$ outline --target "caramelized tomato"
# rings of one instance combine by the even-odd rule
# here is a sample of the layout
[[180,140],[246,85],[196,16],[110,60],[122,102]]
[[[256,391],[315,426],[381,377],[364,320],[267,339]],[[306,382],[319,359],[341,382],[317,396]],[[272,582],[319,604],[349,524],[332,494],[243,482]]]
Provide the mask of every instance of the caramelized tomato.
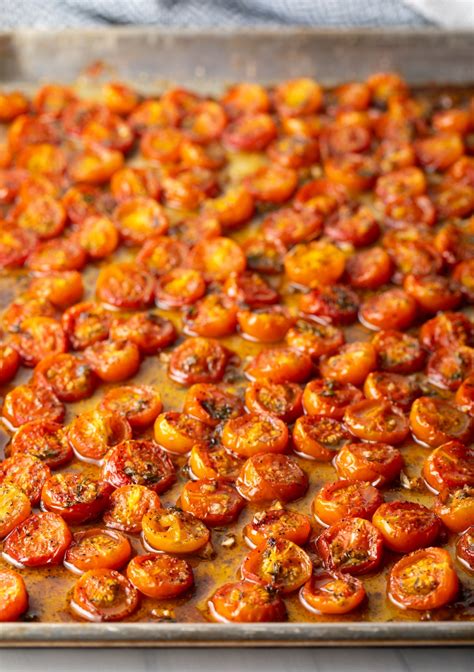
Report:
[[377,528],[365,518],[353,517],[351,518],[343,519],[323,531],[316,541],[316,546],[324,565],[329,571],[333,571],[358,575],[372,572],[381,564],[383,549],[383,538]]
[[122,620],[133,613],[138,608],[139,596],[138,592],[128,579],[114,569],[98,568],[85,572],[80,578],[74,587],[71,598],[70,605],[72,613],[80,618],[94,622],[105,622]]
[[181,490],[180,505],[183,510],[201,520],[209,527],[226,525],[236,520],[245,505],[244,500],[232,485],[222,480],[201,479],[196,481],[188,481]]
[[284,538],[272,538],[253,550],[244,558],[241,568],[242,578],[257,583],[267,585],[282,594],[288,594],[297,590],[308,580],[312,572],[312,563],[306,552],[293,542]]
[[127,440],[110,449],[103,460],[102,471],[102,479],[116,488],[127,485],[137,484],[146,486],[159,494],[167,490],[175,481],[175,469],[168,455],[151,440],[142,439],[138,440]]
[[97,569],[110,569],[117,570],[124,566],[131,557],[132,549],[126,536],[116,531],[99,528],[90,528],[74,534],[72,543],[66,552],[64,559],[65,566],[75,573],[81,574],[87,571]]
[[220,587],[211,597],[208,604],[213,620],[220,622],[238,622],[243,623],[284,621],[286,616],[286,609],[284,603],[276,593],[265,586],[246,581],[241,581],[233,583],[228,583]]
[[4,557],[10,562],[20,567],[34,567],[60,564],[72,539],[72,534],[61,516],[53,512],[42,512],[29,516],[12,531],[4,542]]
[[194,553],[207,544],[210,538],[210,531],[199,518],[176,507],[166,509],[152,509],[146,512],[142,520],[143,537],[149,546],[161,552],[174,553]]
[[344,423],[354,435],[363,440],[385,442],[393,444],[401,443],[405,439],[409,432],[408,422],[400,408],[384,399],[368,399],[349,406],[344,415]]
[[239,491],[245,499],[254,502],[277,500],[284,502],[292,501],[304,495],[308,488],[309,481],[307,475],[293,458],[280,454],[265,453],[252,456],[243,465],[236,483]]
[[326,526],[333,525],[342,519],[351,518],[370,519],[374,513],[383,501],[383,497],[375,487],[367,482],[359,480],[342,480],[332,483],[327,483],[318,493],[312,503],[313,512],[318,522]]
[[249,413],[227,421],[223,427],[221,441],[227,449],[241,457],[247,458],[260,453],[284,453],[288,440],[288,430],[285,423],[275,416],[268,414]]
[[318,461],[327,462],[331,461],[336,453],[347,443],[351,441],[351,435],[338,420],[329,417],[310,415],[304,415],[297,419],[293,428],[292,439],[295,451],[304,457],[311,458]]

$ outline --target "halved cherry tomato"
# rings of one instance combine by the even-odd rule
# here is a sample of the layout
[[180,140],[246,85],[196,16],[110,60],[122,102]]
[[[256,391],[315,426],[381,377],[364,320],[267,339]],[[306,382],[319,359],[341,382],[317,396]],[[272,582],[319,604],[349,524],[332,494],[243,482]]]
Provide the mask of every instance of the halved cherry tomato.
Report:
[[177,597],[191,588],[194,583],[194,578],[192,568],[185,560],[163,553],[156,554],[151,553],[144,555],[138,555],[129,562],[127,569],[127,576],[132,584],[142,593],[155,599],[168,599]]
[[14,378],[18,370],[20,363],[20,357],[17,351],[8,344],[6,343],[0,343],[0,384],[4,384],[8,382],[13,378]]
[[444,310],[453,310],[461,303],[461,291],[458,284],[452,279],[436,275],[427,275],[423,276],[407,275],[404,280],[403,285],[405,292],[414,299],[422,309],[428,312],[433,313]]
[[239,245],[234,241],[228,238],[218,236],[208,240],[204,240],[197,243],[194,247],[191,253],[190,260],[194,268],[202,272],[204,276],[217,281],[225,280],[232,273],[241,273],[245,268],[246,262],[245,257]]
[[31,282],[29,288],[29,292],[34,296],[48,300],[56,307],[63,310],[75,304],[81,300],[84,292],[84,287],[82,277],[78,271],[65,271],[35,278]]
[[213,199],[207,200],[204,207],[204,212],[208,215],[216,218],[224,230],[238,228],[250,220],[254,212],[254,198],[247,185],[242,187],[241,185],[229,188],[221,195]]
[[173,350],[169,364],[168,374],[172,380],[182,385],[188,386],[198,383],[217,383],[223,378],[230,353],[217,340],[196,337],[188,339]]
[[97,568],[85,572],[80,578],[74,587],[71,598],[70,605],[72,613],[80,618],[94,622],[108,622],[121,620],[129,616],[137,609],[139,602],[139,596],[138,592],[128,579],[114,569]]
[[474,376],[470,376],[465,379],[457,390],[455,396],[455,404],[462,410],[470,415],[474,415]]
[[44,298],[38,298],[27,295],[21,296],[17,299],[11,302],[8,307],[3,313],[2,318],[2,328],[9,333],[17,333],[20,329],[22,322],[26,319],[34,317],[54,317],[56,313],[54,306],[50,301]]
[[24,581],[21,575],[13,570],[3,568],[0,572],[0,622],[16,621],[28,608],[28,595]]
[[66,337],[61,325],[57,320],[47,317],[30,317],[22,321],[19,331],[11,337],[11,344],[17,351],[22,361],[25,366],[33,367],[49,356],[54,356],[63,353],[67,350],[67,344]]
[[435,547],[431,547],[413,552],[399,560],[391,569],[388,582],[388,595],[392,602],[397,606],[403,609],[412,609],[424,611],[439,608],[452,601],[456,598],[459,588],[459,581],[455,571],[449,554],[446,550]]
[[322,241],[314,241],[294,246],[286,255],[284,259],[285,272],[289,280],[294,283],[311,288],[322,285],[332,285],[342,276],[345,266],[345,256],[343,252],[330,242]]
[[376,350],[379,367],[384,371],[400,374],[409,374],[420,370],[423,366],[425,362],[426,354],[420,345],[418,339],[408,334],[392,330],[381,330],[372,338],[372,344]]
[[416,317],[417,307],[416,301],[408,294],[404,290],[398,289],[391,289],[371,297],[362,303],[359,313],[359,319],[366,326],[372,329],[404,329],[410,326]]
[[213,480],[207,478],[195,481],[188,481],[182,489],[180,497],[180,505],[183,510],[201,520],[209,527],[228,525],[236,520],[245,505],[245,501],[231,484],[221,479]]
[[96,144],[79,153],[69,162],[68,170],[70,178],[75,182],[91,185],[101,185],[107,182],[115,172],[122,168],[124,164],[124,157],[121,151],[117,149],[110,149]]
[[154,292],[154,279],[145,269],[132,262],[113,263],[101,269],[97,280],[96,291],[97,297],[105,303],[117,308],[137,310],[145,308],[152,303]]
[[131,439],[132,433],[130,425],[126,417],[98,408],[82,412],[70,424],[67,431],[67,437],[77,457],[87,462],[99,464],[110,448],[125,440]]
[[284,603],[278,595],[264,586],[246,581],[239,581],[221,586],[211,597],[208,603],[211,615],[214,620],[221,622],[241,622],[245,623],[254,622],[269,622],[286,620],[286,609]]
[[34,371],[33,382],[40,386],[50,387],[59,400],[69,403],[89,398],[93,394],[97,381],[96,377],[91,367],[83,357],[77,357],[71,354],[66,353],[46,357],[36,366]]
[[388,252],[396,268],[395,279],[410,273],[419,276],[437,274],[443,269],[443,258],[436,248],[432,236],[424,232],[422,228],[406,225],[403,229],[386,232],[381,242]]
[[241,568],[242,578],[251,581],[269,586],[283,595],[291,593],[299,589],[310,578],[312,571],[312,563],[307,553],[293,542],[281,537],[268,539],[264,544],[254,549],[244,558]]
[[227,421],[223,428],[221,440],[226,448],[239,456],[247,458],[259,453],[279,453],[284,452],[288,441],[288,431],[284,422],[275,416],[268,414],[264,415],[255,413],[250,413]]
[[316,163],[319,157],[319,147],[317,142],[314,138],[294,135],[289,135],[278,138],[268,147],[267,152],[270,160],[286,168],[298,169],[311,166]]
[[151,440],[142,439],[138,440],[127,440],[110,449],[104,459],[102,467],[102,478],[115,488],[134,484],[143,485],[159,494],[167,490],[176,481],[175,469],[172,462],[167,453]]
[[447,489],[441,491],[434,501],[434,511],[440,518],[446,527],[451,531],[457,533],[461,533],[474,524],[474,486],[466,485],[453,490]]
[[55,199],[50,196],[46,195],[30,201],[22,207],[20,207],[16,219],[16,225],[21,229],[30,231],[41,240],[47,240],[59,236],[65,227],[66,221],[66,212],[61,202]]
[[448,401],[439,398],[423,396],[414,401],[410,413],[410,428],[416,440],[429,446],[436,447],[450,440],[469,441],[474,429],[474,424],[472,418]]
[[395,444],[402,442],[409,433],[408,421],[400,408],[384,399],[368,399],[349,406],[344,415],[344,421],[349,430],[356,436],[364,440],[384,442]]
[[426,193],[427,183],[426,177],[421,169],[412,166],[408,166],[381,176],[377,180],[375,191],[376,195],[385,203],[396,202],[404,199],[408,197],[413,197]]
[[7,536],[14,528],[25,520],[31,514],[31,507],[30,502],[26,494],[18,487],[6,479],[0,485],[0,538]]
[[284,117],[305,116],[317,112],[322,105],[323,101],[323,93],[321,87],[315,80],[308,78],[297,78],[299,79],[288,80],[280,84],[275,88],[274,95],[275,106],[279,114]]
[[52,511],[61,515],[64,520],[72,524],[79,524],[97,518],[106,507],[112,490],[109,484],[90,477],[83,473],[68,472],[55,474],[45,481],[41,494],[41,503],[43,510]]
[[263,350],[251,360],[245,369],[245,373],[250,380],[259,380],[264,379],[276,383],[292,382],[297,383],[302,382],[308,378],[312,369],[312,362],[309,356],[304,353],[294,349],[281,347],[277,348]]
[[388,226],[398,228],[414,224],[419,225],[424,224],[428,226],[433,226],[437,218],[437,213],[433,201],[426,194],[414,196],[408,196],[399,200],[391,201],[387,202],[384,206],[385,221]]
[[332,286],[315,289],[301,296],[299,307],[302,312],[311,314],[318,320],[324,323],[329,323],[337,325],[346,325],[350,324],[356,320],[359,306],[359,300],[357,294],[349,288],[343,285],[333,284]]
[[328,355],[321,358],[320,365],[320,372],[323,377],[335,380],[342,384],[361,385],[364,381],[369,373],[376,368],[377,362],[376,351],[371,343],[359,341],[355,341],[342,346],[339,350],[339,353],[331,356]]
[[154,199],[142,196],[130,198],[118,205],[113,216],[119,230],[124,240],[133,245],[138,245],[142,244],[152,236],[164,234],[168,227],[168,220],[162,208]]
[[421,394],[419,387],[415,379],[406,377],[395,373],[377,371],[369,373],[364,384],[364,394],[369,399],[384,399],[398,406],[405,411],[409,411],[415,398]]
[[365,599],[366,593],[362,583],[356,578],[346,574],[329,573],[325,571],[320,571],[311,577],[301,590],[300,599],[304,607],[313,613],[335,615],[345,614],[356,609]]
[[176,331],[173,323],[169,320],[152,311],[144,313],[136,313],[127,318],[119,318],[113,321],[110,328],[110,338],[115,341],[120,341],[125,340],[134,343],[144,355],[152,355],[174,342],[176,338]]
[[474,342],[474,331],[472,323],[467,316],[462,313],[444,312],[431,319],[423,324],[420,330],[420,342],[429,352],[440,347],[455,347],[459,345],[469,345]]
[[80,270],[85,266],[87,258],[85,250],[80,245],[76,238],[71,237],[65,238],[49,240],[40,243],[32,253],[28,257],[26,264],[30,270],[39,273],[55,271],[60,272],[67,271]]
[[446,488],[463,488],[465,485],[474,487],[474,450],[457,440],[452,440],[438,447],[429,454],[425,460],[423,467],[423,475],[429,487],[433,489],[435,492],[439,492]]
[[112,388],[104,395],[100,404],[100,408],[124,416],[132,428],[141,430],[152,424],[162,408],[162,404],[159,392],[152,385],[129,385]]
[[373,514],[382,503],[383,498],[379,491],[368,482],[359,480],[342,480],[332,483],[328,483],[322,487],[315,497],[312,504],[313,512],[318,522],[326,526],[332,525],[346,518],[358,518],[371,519]]
[[243,115],[254,114],[268,111],[270,104],[268,93],[262,85],[254,83],[242,82],[229,87],[221,99],[221,103],[230,117],[233,118]]
[[108,508],[104,514],[103,519],[107,527],[118,529],[131,534],[138,533],[142,530],[142,519],[147,512],[160,508],[160,501],[158,495],[152,490],[142,485],[135,484],[119,486],[110,496]]
[[192,247],[204,240],[209,240],[215,238],[220,237],[222,233],[222,228],[217,218],[211,214],[204,212],[200,214],[191,215],[172,228],[176,236],[178,236],[181,243],[187,246],[186,251],[185,260],[187,264],[189,251],[187,247]]
[[301,546],[305,544],[308,539],[311,532],[311,523],[309,517],[301,513],[287,509],[281,508],[270,508],[269,510],[257,512],[249,523],[244,527],[244,539],[251,548],[260,547],[272,539],[285,539]]
[[4,543],[4,557],[17,566],[22,567],[34,567],[60,564],[72,539],[72,535],[67,525],[59,514],[51,512],[43,512],[31,515],[16,527],[9,535]]
[[131,114],[128,120],[132,128],[136,133],[141,134],[145,132],[148,128],[158,128],[170,126],[177,126],[180,119],[180,113],[176,104],[171,100],[162,98],[162,100],[146,100],[138,104]]
[[292,207],[285,207],[274,211],[267,215],[262,222],[262,232],[266,239],[285,247],[289,247],[298,243],[304,243],[318,237],[322,228],[322,219],[319,213],[308,210],[299,211]]
[[226,295],[219,293],[207,295],[202,299],[184,308],[183,323],[183,331],[189,335],[213,338],[217,338],[229,335],[235,331],[237,324],[237,308],[231,299],[229,299]]
[[149,546],[154,550],[169,553],[194,553],[207,544],[210,538],[210,532],[203,522],[192,514],[175,507],[165,509],[152,509],[146,512],[142,520],[143,537]]
[[169,208],[181,211],[191,211],[196,210],[199,206],[205,202],[207,198],[215,196],[219,191],[219,185],[215,174],[213,171],[198,167],[188,168],[180,167],[172,169],[168,168],[162,182],[163,190],[163,198],[165,205]]
[[136,107],[139,100],[138,94],[128,86],[120,82],[105,82],[102,88],[104,103],[110,111],[120,115],[129,115]]
[[277,291],[256,273],[248,272],[242,273],[230,273],[224,284],[224,292],[233,300],[239,304],[247,305],[251,308],[256,308],[277,303],[279,299],[279,295]]
[[12,484],[24,493],[30,501],[32,505],[37,505],[40,499],[41,490],[44,483],[51,475],[49,467],[43,462],[37,458],[28,454],[8,458],[0,463],[0,484]]
[[172,309],[194,304],[199,299],[205,294],[206,288],[206,284],[202,275],[199,271],[191,269],[175,268],[168,273],[160,276],[157,280],[155,290],[157,305],[162,308],[167,309]]
[[223,144],[233,150],[242,151],[250,151],[254,152],[264,150],[277,135],[277,128],[275,123],[271,116],[265,113],[259,113],[239,117],[228,125],[223,134]]
[[457,264],[453,272],[453,278],[458,284],[462,293],[469,303],[474,303],[474,263],[472,258],[470,258]]
[[335,454],[347,443],[351,441],[351,435],[339,421],[329,417],[309,415],[305,415],[298,418],[295,423],[292,436],[295,452],[305,457],[319,461],[328,462],[332,460]]
[[154,436],[155,440],[160,447],[172,453],[179,454],[187,454],[195,443],[206,443],[210,436],[210,431],[209,426],[198,419],[189,415],[175,411],[170,411],[161,414],[156,418],[154,426]]
[[77,303],[69,308],[63,313],[62,320],[62,325],[70,343],[75,350],[83,350],[87,347],[99,341],[105,340],[108,336],[111,319],[111,314],[100,304],[89,301]]
[[136,257],[136,261],[146,267],[148,271],[156,275],[163,275],[178,267],[183,267],[188,250],[186,245],[181,241],[165,236],[154,236],[145,242]]
[[75,573],[81,574],[89,570],[102,569],[112,569],[117,570],[124,566],[131,557],[132,549],[127,537],[119,532],[100,528],[91,528],[74,533],[72,544],[66,552],[64,559],[64,565]]
[[230,390],[223,389],[215,385],[202,383],[191,386],[186,393],[183,409],[184,413],[212,427],[216,426],[222,422],[239,417],[243,412],[243,406],[242,402],[238,396]]
[[351,82],[349,83],[338,86],[335,92],[339,106],[344,109],[359,110],[366,110],[370,103],[370,90],[367,84],[356,82]]
[[464,148],[462,138],[458,133],[452,132],[438,132],[436,135],[429,137],[419,139],[414,142],[417,159],[424,168],[429,171],[443,171],[447,169],[454,163],[464,155]]
[[181,147],[185,137],[181,131],[172,127],[168,128],[156,128],[146,131],[142,136],[140,140],[140,149],[141,153],[145,158],[165,164],[170,163],[175,163],[179,161]]
[[275,383],[270,381],[260,380],[252,381],[246,388],[245,395],[245,402],[247,410],[251,413],[255,413],[264,415],[269,414],[273,415],[287,423],[292,422],[302,414],[302,395],[301,388],[295,383]]
[[16,227],[4,226],[0,226],[0,268],[7,269],[21,267],[29,256],[31,255],[36,245],[37,241],[35,234],[30,231],[20,229]]
[[471,571],[474,571],[474,526],[472,526],[463,533],[459,538],[456,544],[456,553],[459,560],[465,567]]
[[3,417],[14,429],[28,422],[39,420],[50,420],[54,422],[60,422],[64,419],[65,413],[65,409],[64,405],[58,398],[51,388],[33,383],[29,384],[19,385],[6,394],[3,402],[2,411]]
[[316,547],[322,559],[324,565],[329,571],[333,571],[358,575],[372,572],[380,566],[382,560],[383,546],[383,537],[377,528],[365,518],[355,517],[343,519],[323,531],[316,541]]
[[286,168],[277,164],[270,164],[261,167],[254,173],[248,176],[244,180],[244,184],[254,198],[259,202],[268,203],[279,204],[289,200],[297,187],[298,179],[297,172],[291,168]]
[[110,183],[110,190],[112,194],[118,202],[122,202],[134,197],[150,197],[158,200],[160,196],[161,190],[159,169],[151,166],[142,168],[127,166],[113,174]]
[[321,416],[332,418],[336,420],[342,420],[346,407],[363,399],[362,392],[352,385],[347,383],[341,383],[336,380],[315,379],[306,384],[303,394],[302,401],[304,410],[308,415]]
[[348,193],[356,195],[360,192],[370,189],[375,182],[378,174],[378,166],[375,158],[369,155],[354,153],[348,153],[342,155],[328,158],[324,163],[324,167],[327,178],[337,185],[345,188]]
[[97,260],[105,258],[112,254],[119,244],[119,234],[116,226],[112,219],[103,215],[92,215],[83,220],[78,231],[78,239],[81,246],[88,254],[92,259]]
[[316,359],[324,355],[332,355],[344,344],[345,340],[344,334],[342,330],[332,325],[324,324],[320,324],[312,320],[302,319],[298,319],[295,323],[288,331],[285,339],[290,348],[298,350]]
[[59,468],[71,460],[73,456],[72,448],[69,443],[67,435],[63,428],[59,423],[44,420],[40,420],[23,424],[15,433],[10,444],[10,453],[12,456],[25,454],[34,456],[38,458],[52,469]]
[[385,485],[398,477],[404,464],[403,458],[399,450],[385,443],[353,443],[344,445],[334,459],[334,465],[340,477],[346,479],[356,479],[370,482],[375,486]]
[[293,319],[289,311],[285,307],[277,306],[269,306],[252,310],[239,310],[237,314],[237,318],[242,334],[250,340],[260,342],[274,342],[282,340],[293,322]]
[[134,342],[125,340],[109,341],[101,341],[87,347],[84,352],[84,356],[89,363],[95,374],[103,381],[110,383],[118,383],[131,377],[138,371],[140,364],[140,352],[137,346]]
[[392,550],[402,553],[408,553],[417,549],[428,546],[437,538],[441,528],[440,520],[435,513],[426,507],[415,502],[401,501],[393,501],[384,503],[378,508],[373,517],[373,523],[383,536],[385,545]]
[[265,453],[255,455],[246,460],[237,479],[237,487],[242,496],[249,501],[256,502],[279,500],[283,502],[291,501],[302,497],[307,491],[309,482],[306,474],[300,467],[294,458],[280,454]]
[[441,348],[432,353],[428,361],[426,371],[428,379],[431,383],[442,389],[448,389],[454,391],[459,388],[463,380],[474,373],[474,348],[462,346],[447,348]]
[[218,479],[231,481],[235,481],[239,473],[242,463],[242,459],[229,452],[223,447],[213,448],[205,444],[198,444],[193,445],[190,453],[188,461],[190,476],[193,480],[207,479],[214,480]]
[[90,185],[78,184],[68,189],[62,198],[62,202],[66,210],[69,219],[75,224],[79,225],[90,216],[95,216],[100,215],[109,217],[116,205],[115,199],[109,192],[101,191],[99,187],[95,187]]

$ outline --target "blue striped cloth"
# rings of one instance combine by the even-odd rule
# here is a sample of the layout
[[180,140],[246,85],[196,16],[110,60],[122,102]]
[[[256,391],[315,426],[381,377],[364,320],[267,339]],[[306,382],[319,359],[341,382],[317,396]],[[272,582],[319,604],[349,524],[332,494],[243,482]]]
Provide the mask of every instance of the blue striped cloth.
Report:
[[189,27],[216,26],[314,25],[347,27],[352,26],[417,26],[430,25],[430,21],[409,6],[409,0],[162,0],[0,0],[0,27],[5,28],[27,26],[41,28],[134,24]]

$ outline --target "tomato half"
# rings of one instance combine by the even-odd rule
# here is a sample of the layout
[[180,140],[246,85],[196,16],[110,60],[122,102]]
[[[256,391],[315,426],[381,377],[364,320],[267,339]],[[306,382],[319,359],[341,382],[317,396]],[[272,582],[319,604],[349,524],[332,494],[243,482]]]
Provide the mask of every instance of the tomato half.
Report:
[[308,488],[309,483],[307,475],[299,466],[295,459],[285,455],[267,453],[251,456],[243,465],[236,483],[238,490],[245,499],[254,502],[277,500],[284,502],[292,501],[304,495]]
[[100,402],[100,408],[105,410],[125,417],[133,429],[143,429],[152,424],[162,409],[162,404],[159,392],[156,388],[150,385],[130,385],[116,387],[107,391]]
[[345,424],[354,435],[363,440],[384,442],[394,444],[402,442],[409,433],[408,421],[400,408],[384,399],[367,399],[347,407],[344,417]]
[[146,555],[138,555],[131,560],[127,567],[127,576],[132,584],[143,594],[154,599],[167,599],[174,598],[189,590],[194,585],[194,578],[192,568],[185,560],[163,553],[156,554],[151,553]]
[[462,487],[458,487],[454,489],[446,489],[441,491],[434,501],[434,511],[440,518],[446,527],[451,531],[457,533],[461,533],[474,524],[474,487],[466,484]]
[[41,512],[30,516],[14,529],[5,540],[3,552],[6,559],[17,566],[24,567],[34,567],[60,564],[72,539],[72,535],[67,525],[59,514],[52,512]]
[[69,462],[73,456],[72,449],[69,443],[67,434],[59,423],[39,420],[40,421],[30,422],[23,425],[15,432],[10,445],[10,453],[12,456],[24,454],[30,455],[39,459],[52,469],[58,468]]
[[0,571],[0,622],[16,621],[28,609],[28,595],[24,581],[21,575],[14,570],[4,569]]
[[366,597],[365,589],[359,579],[346,574],[329,573],[325,571],[319,571],[311,577],[301,590],[300,599],[304,607],[313,613],[335,615],[345,614],[354,610],[359,607]]
[[128,579],[115,570],[102,568],[86,571],[80,578],[74,587],[71,598],[70,605],[72,613],[82,619],[94,622],[105,622],[121,620],[129,616],[137,609],[139,602],[139,596],[138,592]]
[[43,485],[41,493],[41,505],[43,510],[52,511],[61,515],[64,520],[72,524],[79,524],[97,518],[107,506],[112,489],[109,484],[92,478],[81,472],[67,472],[56,474],[47,479]]
[[410,413],[410,428],[416,440],[423,444],[434,447],[438,446],[450,440],[469,441],[472,434],[474,426],[472,418],[448,401],[440,398],[423,396],[414,401]]
[[247,458],[259,453],[280,453],[284,452],[288,442],[288,430],[285,423],[274,415],[266,414],[249,413],[227,421],[223,428],[221,440],[223,444],[227,449],[241,457]]
[[456,545],[456,551],[458,559],[465,567],[471,571],[474,571],[474,526],[472,526],[463,533],[459,538]]
[[244,558],[241,568],[242,578],[251,581],[267,585],[284,595],[296,591],[310,578],[312,570],[312,563],[307,553],[292,541],[284,538],[271,538],[262,545],[254,549]]
[[137,346],[134,342],[126,340],[108,340],[98,342],[86,348],[84,352],[84,356],[99,379],[108,383],[117,383],[132,377],[139,369],[141,359],[139,350]]
[[435,491],[439,492],[446,488],[461,488],[465,486],[474,486],[474,450],[457,440],[453,440],[443,444],[431,452],[425,460],[423,467],[423,475],[429,487]]
[[271,414],[287,423],[292,422],[302,414],[302,392],[300,387],[295,383],[274,383],[270,381],[260,380],[252,381],[246,388],[245,395],[245,402],[247,410],[251,413],[264,414]]
[[40,386],[51,389],[60,401],[68,402],[74,402],[89,398],[94,392],[97,382],[96,375],[84,357],[66,353],[47,356],[34,368],[33,382]]
[[320,324],[312,320],[304,319],[298,319],[295,323],[288,331],[285,338],[288,346],[304,353],[315,359],[325,355],[332,355],[344,344],[345,340],[343,331],[337,327],[329,324]]
[[117,529],[131,534],[140,532],[142,528],[142,520],[144,516],[148,511],[160,508],[160,501],[158,495],[152,490],[142,485],[132,484],[118,487],[110,496],[108,507],[103,517],[104,522],[108,527]]
[[174,349],[169,362],[168,373],[171,379],[180,384],[187,386],[199,383],[215,383],[222,380],[229,357],[229,351],[216,340],[197,337],[188,339]]
[[33,384],[24,384],[16,387],[6,394],[3,402],[2,411],[3,418],[9,423],[11,427],[16,428],[28,422],[39,420],[50,420],[54,422],[60,422],[64,419],[65,413],[65,409],[64,405],[58,398],[51,388],[44,386]]
[[131,556],[132,549],[127,537],[119,532],[100,528],[91,528],[74,533],[71,545],[66,552],[64,559],[64,566],[75,573],[81,574],[87,571],[97,569],[119,569],[125,565]]
[[304,415],[297,419],[293,428],[292,439],[295,451],[302,456],[324,462],[328,462],[332,460],[335,454],[346,444],[351,441],[351,436],[339,420],[324,416]]
[[362,392],[354,386],[348,383],[341,383],[336,380],[330,379],[316,379],[307,383],[304,390],[302,400],[304,411],[309,415],[322,416],[338,420],[342,420],[346,408],[350,405],[362,400],[363,396]]
[[358,575],[372,572],[379,567],[382,561],[383,547],[383,537],[376,527],[366,519],[357,517],[343,519],[324,530],[316,541],[316,546],[324,565],[328,570]]
[[19,524],[29,516],[31,512],[31,507],[30,502],[26,494],[18,487],[12,483],[8,482],[8,480],[4,480],[0,485],[0,538],[4,538],[10,532]]
[[212,619],[219,622],[264,622],[283,621],[286,616],[286,609],[284,603],[278,595],[264,586],[246,581],[239,581],[221,586],[211,597],[208,603]]
[[281,347],[263,350],[251,360],[245,369],[245,373],[250,380],[257,380],[266,379],[272,382],[277,383],[293,382],[298,383],[302,382],[308,378],[312,369],[312,362],[310,357],[306,354],[294,349]]
[[156,419],[154,426],[154,436],[155,440],[160,447],[171,453],[178,454],[188,454],[195,443],[206,443],[210,437],[210,433],[209,426],[196,418],[176,411],[171,411],[160,414]]
[[110,338],[115,341],[120,341],[125,340],[134,343],[144,355],[152,355],[173,343],[176,338],[176,331],[173,323],[169,320],[152,311],[144,313],[136,313],[127,318],[119,318],[113,321],[110,328]]
[[403,457],[399,450],[387,443],[352,443],[344,445],[334,459],[334,465],[340,477],[346,479],[355,479],[369,482],[376,486],[382,486],[396,479],[404,465]]
[[96,290],[97,297],[106,304],[119,308],[132,310],[143,309],[152,303],[154,291],[154,279],[145,269],[132,262],[112,263],[100,270],[97,281]]
[[215,427],[220,423],[240,416],[243,411],[243,405],[241,400],[235,393],[230,390],[223,389],[216,385],[202,383],[191,386],[187,391],[185,398],[183,409],[185,413],[210,426]]
[[301,513],[287,509],[281,508],[271,508],[264,511],[257,512],[249,523],[244,527],[244,539],[251,548],[260,547],[272,538],[277,539],[282,538],[291,541],[300,546],[303,546],[309,538],[311,531],[311,523],[309,517]]
[[227,525],[235,521],[246,503],[232,485],[222,480],[201,479],[196,481],[188,481],[182,489],[180,497],[180,505],[185,512],[192,514],[210,527]]
[[159,494],[168,489],[176,481],[175,469],[168,455],[156,444],[152,440],[142,439],[138,440],[127,440],[110,449],[104,459],[102,467],[102,478],[115,488],[133,484],[144,485]]
[[374,347],[370,342],[355,341],[342,346],[337,354],[324,356],[320,361],[320,372],[323,377],[337,381],[342,384],[349,384],[357,386],[362,384],[370,372],[376,368],[377,362],[377,355]]
[[197,517],[176,507],[166,509],[152,509],[146,512],[142,520],[143,537],[151,549],[169,553],[194,553],[207,544],[210,538],[210,532],[204,523]]
[[374,513],[384,500],[381,493],[372,485],[368,482],[359,480],[342,480],[332,483],[328,483],[322,487],[315,497],[312,504],[313,513],[319,522],[326,526],[332,525],[344,518],[358,518],[371,519]]
[[67,434],[68,439],[77,457],[87,462],[99,464],[109,449],[121,442],[130,439],[132,435],[131,427],[126,418],[120,415],[99,408],[85,411],[77,416],[68,427]]

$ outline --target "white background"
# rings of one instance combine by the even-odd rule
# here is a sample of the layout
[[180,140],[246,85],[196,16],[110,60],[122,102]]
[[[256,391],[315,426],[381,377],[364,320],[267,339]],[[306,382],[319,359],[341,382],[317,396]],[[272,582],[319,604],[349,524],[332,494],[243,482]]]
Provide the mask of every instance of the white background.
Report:
[[247,650],[174,650],[119,650],[115,651],[93,650],[46,651],[42,650],[0,650],[0,672],[71,672],[199,672],[402,672],[474,672],[474,655],[472,649],[450,648],[406,649],[371,649]]

